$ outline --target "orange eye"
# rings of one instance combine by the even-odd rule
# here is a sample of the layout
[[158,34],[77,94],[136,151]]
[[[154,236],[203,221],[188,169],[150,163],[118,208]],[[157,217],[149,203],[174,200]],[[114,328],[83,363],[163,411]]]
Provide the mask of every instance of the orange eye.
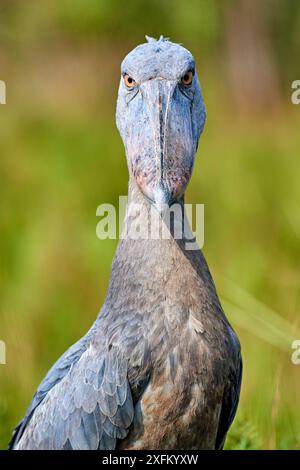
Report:
[[133,88],[136,84],[135,80],[127,74],[124,75],[124,79],[125,85],[129,88]]
[[189,85],[191,84],[193,79],[193,75],[192,71],[189,71],[185,73],[181,80],[181,82],[185,85]]

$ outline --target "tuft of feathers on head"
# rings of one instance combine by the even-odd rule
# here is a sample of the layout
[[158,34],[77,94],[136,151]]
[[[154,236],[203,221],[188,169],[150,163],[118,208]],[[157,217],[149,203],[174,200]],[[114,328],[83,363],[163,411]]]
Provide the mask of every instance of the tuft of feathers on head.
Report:
[[147,35],[145,35],[145,37],[148,43],[157,42],[162,42],[169,41],[169,38],[167,38],[162,35],[158,38],[160,39],[156,39]]
[[[159,43],[170,42],[170,38],[166,37],[165,37],[162,35],[157,39],[147,35],[145,35],[145,37],[148,43]],[[180,46],[183,46],[182,43],[173,43],[178,45]]]

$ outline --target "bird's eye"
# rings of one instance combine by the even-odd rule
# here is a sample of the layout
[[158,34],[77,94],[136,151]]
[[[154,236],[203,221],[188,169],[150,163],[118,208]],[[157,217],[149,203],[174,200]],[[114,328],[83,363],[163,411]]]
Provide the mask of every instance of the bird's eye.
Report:
[[193,75],[192,71],[189,71],[185,73],[182,78],[181,81],[184,85],[190,85],[192,83],[193,79]]
[[136,84],[135,80],[127,74],[124,74],[124,81],[125,85],[129,88],[133,88]]

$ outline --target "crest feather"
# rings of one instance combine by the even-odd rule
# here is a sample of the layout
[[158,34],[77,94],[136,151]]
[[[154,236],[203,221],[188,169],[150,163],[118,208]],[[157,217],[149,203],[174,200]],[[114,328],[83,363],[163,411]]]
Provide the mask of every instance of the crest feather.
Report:
[[145,37],[148,43],[155,42],[162,42],[169,41],[169,38],[167,38],[162,35],[158,38],[160,39],[156,39],[152,37],[146,35]]

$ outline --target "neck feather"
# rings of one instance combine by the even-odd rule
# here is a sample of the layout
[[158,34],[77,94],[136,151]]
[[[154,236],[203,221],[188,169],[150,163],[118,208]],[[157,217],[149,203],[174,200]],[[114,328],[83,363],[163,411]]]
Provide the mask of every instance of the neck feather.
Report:
[[195,251],[186,251],[187,238],[191,244],[193,236],[184,213],[184,205],[182,200],[170,217],[162,216],[145,197],[138,188],[134,181],[130,180],[129,185],[128,203],[121,238],[116,251],[113,263],[110,283],[105,303],[116,305],[118,297],[120,302],[127,302],[126,297],[133,298],[150,293],[154,291],[164,290],[167,282],[172,274],[177,273],[179,283],[181,273],[187,271],[181,269],[183,264],[190,264],[193,271],[201,261],[202,255],[199,249]]

